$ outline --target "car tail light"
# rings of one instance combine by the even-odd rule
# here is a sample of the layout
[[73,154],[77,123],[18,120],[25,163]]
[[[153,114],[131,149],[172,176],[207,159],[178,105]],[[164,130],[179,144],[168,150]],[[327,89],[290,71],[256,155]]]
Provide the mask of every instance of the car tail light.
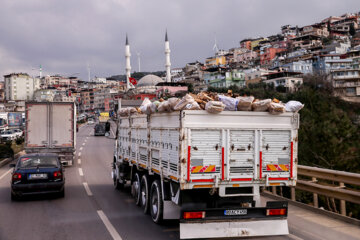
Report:
[[269,216],[277,216],[286,215],[287,211],[285,208],[283,209],[267,209],[266,211],[266,215]]
[[201,219],[205,218],[205,212],[203,211],[199,212],[184,212],[183,217],[185,219]]
[[62,172],[60,171],[55,171],[53,174],[54,178],[57,179],[62,178]]
[[14,173],[12,177],[13,180],[21,180],[21,177],[22,179],[21,173]]

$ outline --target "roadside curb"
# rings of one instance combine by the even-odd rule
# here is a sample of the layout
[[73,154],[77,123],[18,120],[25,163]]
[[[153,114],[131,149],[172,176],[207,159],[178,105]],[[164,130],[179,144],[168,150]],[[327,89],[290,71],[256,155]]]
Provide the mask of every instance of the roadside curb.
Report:
[[7,158],[1,161],[0,164],[0,168],[6,165],[12,161],[16,159],[20,156],[26,153],[24,152],[26,151],[20,151],[19,153],[15,154],[13,158]]
[[316,213],[328,216],[329,217],[339,220],[358,226],[360,226],[360,220],[346,216],[345,216],[332,212],[322,209],[313,207],[313,206],[303,203],[295,201],[293,201],[290,199],[276,195],[273,194],[267,191],[263,191],[260,195],[278,200],[284,201],[288,201],[290,205],[291,204],[298,207],[303,208]]

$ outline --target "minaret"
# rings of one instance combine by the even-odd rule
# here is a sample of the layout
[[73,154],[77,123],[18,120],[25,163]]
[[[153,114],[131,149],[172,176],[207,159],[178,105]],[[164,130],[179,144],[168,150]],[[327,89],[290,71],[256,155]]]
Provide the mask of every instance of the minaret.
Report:
[[170,60],[170,50],[168,38],[167,34],[167,30],[166,32],[165,39],[165,51],[166,61],[165,65],[166,69],[166,82],[171,82],[171,73],[170,69],[171,65]]
[[127,90],[131,89],[130,88],[130,83],[129,81],[131,69],[130,60],[131,55],[130,52],[130,48],[128,40],[128,36],[126,34],[126,39],[125,52],[126,68],[125,67],[126,72],[126,76]]

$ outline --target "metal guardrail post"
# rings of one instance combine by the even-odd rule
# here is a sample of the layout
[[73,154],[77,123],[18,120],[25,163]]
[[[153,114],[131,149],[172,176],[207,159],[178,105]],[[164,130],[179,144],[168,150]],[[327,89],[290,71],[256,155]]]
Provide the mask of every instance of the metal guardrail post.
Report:
[[277,195],[276,188],[275,186],[272,186],[272,193],[275,195]]
[[[318,204],[318,194],[317,193],[313,193],[313,201],[314,207],[318,208],[319,207]],[[318,180],[314,177],[312,177],[312,182],[316,183],[317,181]]]
[[292,201],[296,201],[296,196],[295,187],[291,187],[291,199]]
[[[346,215],[346,201],[344,200],[340,200],[340,211],[341,215],[347,216]],[[342,182],[338,183],[340,184],[340,188],[345,188],[345,184]]]

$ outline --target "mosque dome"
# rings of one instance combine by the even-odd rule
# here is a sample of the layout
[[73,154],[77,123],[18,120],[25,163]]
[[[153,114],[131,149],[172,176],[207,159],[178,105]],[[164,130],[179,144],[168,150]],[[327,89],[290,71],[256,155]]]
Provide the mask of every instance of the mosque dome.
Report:
[[161,82],[164,82],[161,78],[155,75],[150,74],[143,77],[138,81],[137,86],[138,87],[147,87],[154,86]]

